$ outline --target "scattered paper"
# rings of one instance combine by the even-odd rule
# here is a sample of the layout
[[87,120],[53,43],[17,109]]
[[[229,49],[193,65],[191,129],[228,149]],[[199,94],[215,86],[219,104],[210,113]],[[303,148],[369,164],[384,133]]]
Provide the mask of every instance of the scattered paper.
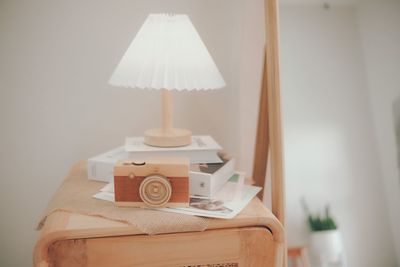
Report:
[[[229,219],[233,218],[244,209],[247,205],[257,194],[261,189],[261,187],[257,187],[244,184],[245,177],[244,173],[236,173],[213,198],[194,196],[190,196],[190,207],[184,208],[161,208],[157,210],[206,217]],[[114,202],[114,187],[112,183],[109,183],[96,194],[92,197],[99,199]]]

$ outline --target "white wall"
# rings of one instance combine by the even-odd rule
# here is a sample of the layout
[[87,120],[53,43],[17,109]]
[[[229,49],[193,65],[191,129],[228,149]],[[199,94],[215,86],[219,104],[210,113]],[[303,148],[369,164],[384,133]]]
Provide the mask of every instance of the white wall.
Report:
[[355,9],[350,7],[333,7],[329,10],[324,10],[321,5],[299,6],[283,5],[281,9],[281,63],[286,165],[286,181],[288,241],[290,246],[308,243],[308,232],[300,202],[301,197],[305,196],[312,210],[320,209],[329,202],[343,235],[345,249],[348,257],[348,266],[357,267],[396,266],[386,207],[372,119],[369,104],[366,77]]
[[382,172],[382,180],[385,186],[385,193],[388,209],[390,213],[391,233],[395,241],[397,258],[398,263],[400,264],[400,210],[399,206],[400,200],[400,175],[397,163],[395,132],[393,114],[393,105],[395,100],[400,98],[400,1],[394,0],[374,1],[366,0],[360,2],[357,7],[358,22],[361,34],[365,62],[368,80],[368,87],[370,94],[370,101],[372,108],[376,134],[379,150],[378,150]]
[[221,90],[189,93],[185,92],[175,94],[175,126],[187,127],[197,134],[211,133],[234,156],[239,154],[238,136],[239,132],[239,70],[241,38],[241,10],[244,2],[228,0],[217,1],[211,0],[164,0],[80,1],[10,1],[0,1],[0,121],[1,125],[0,182],[0,201],[1,219],[0,266],[30,266],[36,234],[34,229],[47,203],[72,164],[122,144],[125,136],[142,134],[145,129],[159,125],[159,91],[126,90],[110,87],[107,82],[115,67],[148,13],[160,12],[187,13],[191,19],[220,69],[227,83],[227,87]]

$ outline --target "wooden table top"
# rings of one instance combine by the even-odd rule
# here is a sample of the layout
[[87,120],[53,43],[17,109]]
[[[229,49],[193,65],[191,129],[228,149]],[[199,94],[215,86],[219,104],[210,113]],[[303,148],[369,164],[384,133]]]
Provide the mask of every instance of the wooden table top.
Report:
[[[39,242],[53,242],[58,240],[82,238],[100,237],[145,234],[132,225],[99,217],[77,214],[61,211],[57,211],[49,215],[41,232]],[[207,218],[208,224],[207,230],[216,229],[246,227],[255,226],[266,227],[273,233],[274,239],[278,242],[283,242],[283,227],[270,210],[267,209],[258,198],[254,198],[246,208],[238,215],[234,218],[229,220],[221,219]]]
[[[140,236],[147,235],[133,225],[100,217],[85,215],[63,211],[55,211],[48,216],[41,231],[39,239],[35,246],[34,257],[35,266],[47,266],[49,247],[53,244],[58,241],[76,239],[83,239],[101,237],[132,236],[136,235]],[[233,219],[222,219],[206,218],[208,225],[205,231],[221,229],[232,229],[252,227],[262,227],[270,231],[276,247],[283,247],[284,243],[284,231],[282,225],[272,213],[271,211],[266,208],[258,198],[254,198],[244,210]]]

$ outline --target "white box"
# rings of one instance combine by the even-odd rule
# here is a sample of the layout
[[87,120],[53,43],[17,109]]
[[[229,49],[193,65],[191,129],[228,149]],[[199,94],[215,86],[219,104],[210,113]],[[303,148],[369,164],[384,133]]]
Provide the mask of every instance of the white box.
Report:
[[124,146],[122,146],[112,150],[91,158],[87,160],[87,169],[88,179],[93,180],[107,182],[113,182],[113,176],[114,166],[117,161],[120,160],[128,159],[129,154],[125,151]]
[[[189,189],[190,195],[202,196],[212,198],[226,183],[234,174],[235,172],[234,168],[235,164],[235,159],[222,159],[224,163],[210,164],[205,164],[208,166],[203,168],[200,164],[200,169],[198,169],[196,165],[193,165],[191,171],[189,175]],[[195,166],[197,170],[192,169]]]

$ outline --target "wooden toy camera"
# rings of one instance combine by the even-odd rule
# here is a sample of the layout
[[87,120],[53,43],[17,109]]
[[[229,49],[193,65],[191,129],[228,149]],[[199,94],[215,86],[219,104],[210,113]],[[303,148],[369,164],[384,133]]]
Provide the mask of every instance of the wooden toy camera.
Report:
[[162,158],[160,159],[150,159],[144,162],[133,160],[118,161],[114,168],[114,179],[115,201],[117,206],[144,207],[189,207],[189,159],[185,158]]

